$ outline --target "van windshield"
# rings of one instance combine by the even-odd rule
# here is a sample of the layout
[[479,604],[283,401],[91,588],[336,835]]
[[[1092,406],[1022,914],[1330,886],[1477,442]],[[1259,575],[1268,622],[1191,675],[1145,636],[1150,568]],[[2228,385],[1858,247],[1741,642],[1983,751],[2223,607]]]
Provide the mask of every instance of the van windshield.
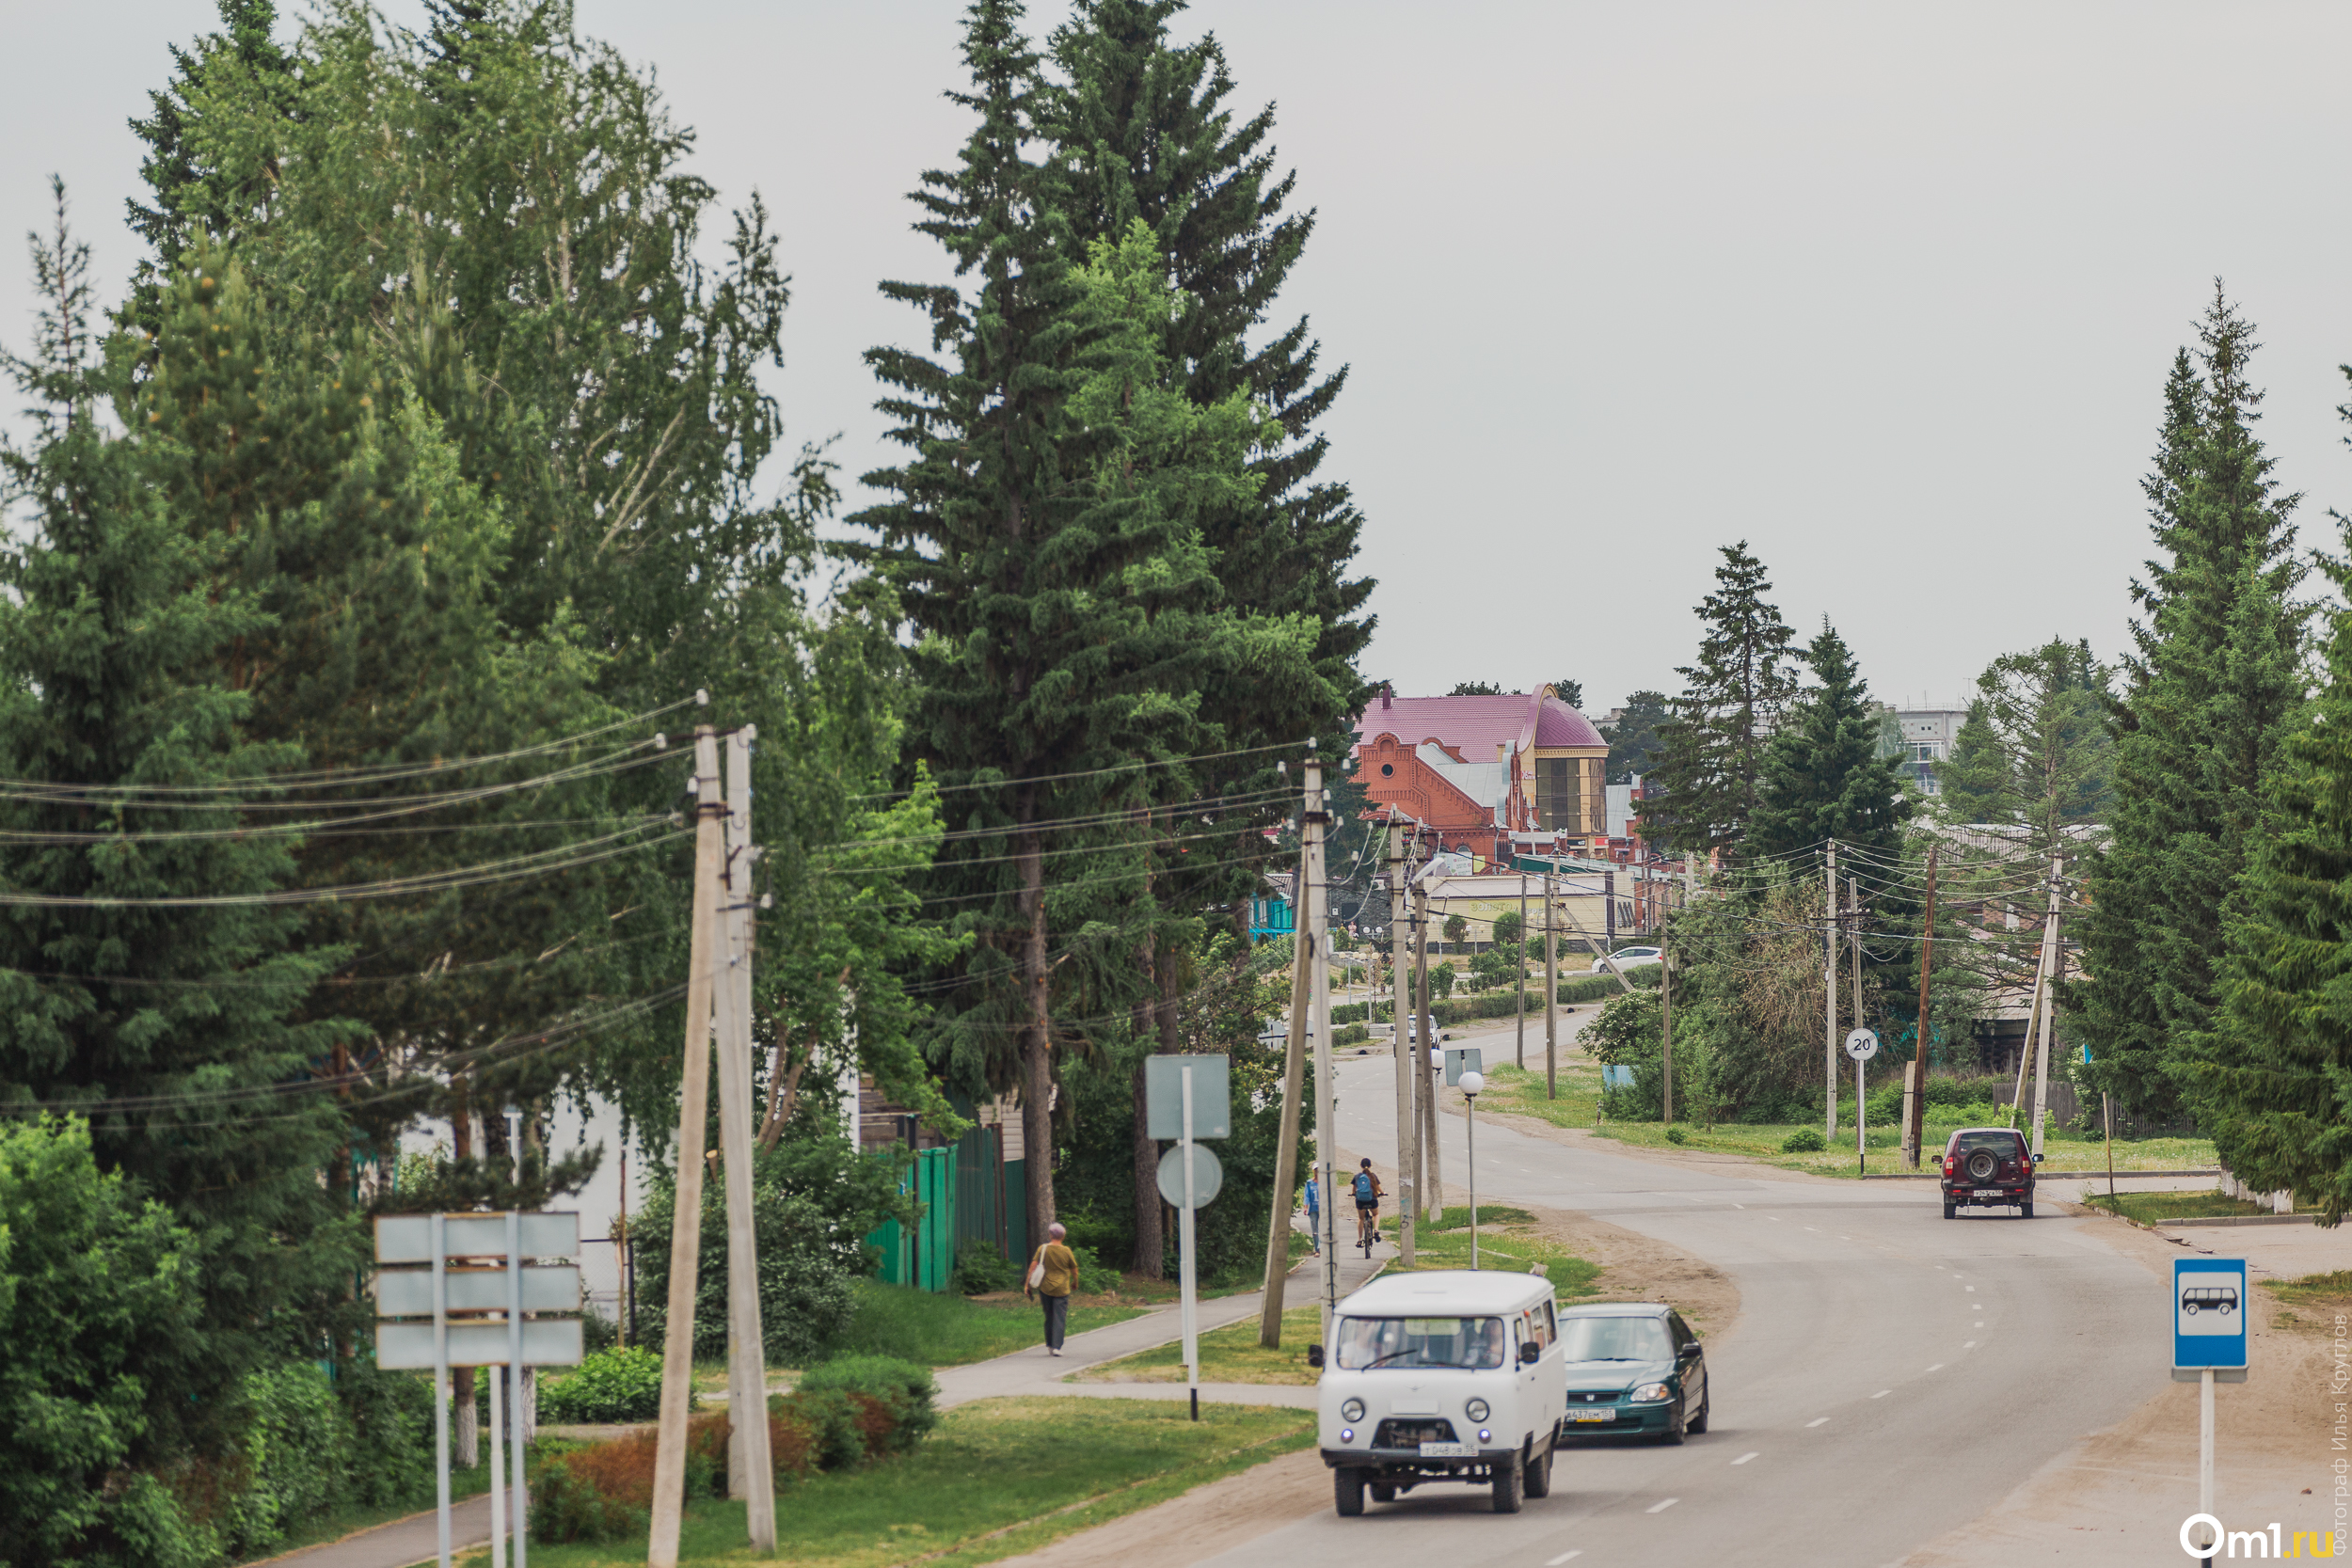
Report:
[[1343,1370],[1452,1368],[1469,1370],[1497,1369],[1504,1364],[1505,1336],[1502,1319],[1470,1317],[1416,1318],[1344,1318],[1339,1325],[1337,1365]]
[[1564,1317],[1560,1326],[1567,1362],[1620,1360],[1659,1361],[1674,1359],[1669,1338],[1661,1322],[1654,1317],[1617,1316]]

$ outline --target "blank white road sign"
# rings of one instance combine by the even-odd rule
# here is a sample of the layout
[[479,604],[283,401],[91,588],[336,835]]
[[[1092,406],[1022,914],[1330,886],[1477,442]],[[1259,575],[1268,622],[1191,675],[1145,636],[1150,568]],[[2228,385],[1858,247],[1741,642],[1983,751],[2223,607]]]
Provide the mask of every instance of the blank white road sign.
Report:
[[[429,1263],[431,1259],[431,1215],[381,1216],[375,1221],[376,1261],[380,1263]],[[504,1256],[507,1246],[507,1215],[503,1213],[452,1215],[446,1219],[445,1246],[448,1257]],[[521,1215],[520,1248],[526,1258],[578,1256],[580,1250],[578,1212],[528,1212]]]
[[[527,1265],[520,1272],[523,1310],[530,1312],[578,1311],[580,1302],[580,1274],[576,1265]],[[432,1273],[428,1268],[379,1272],[375,1283],[379,1317],[430,1317],[434,1311]],[[509,1275],[501,1269],[453,1269],[447,1272],[448,1307],[451,1311],[503,1310],[509,1306]]]
[[[583,1355],[582,1323],[577,1319],[529,1320],[523,1323],[523,1358],[526,1366],[576,1365]],[[383,1368],[400,1370],[431,1370],[435,1365],[435,1331],[433,1323],[388,1323],[377,1325],[377,1363]],[[449,1326],[449,1361],[452,1366],[505,1365],[510,1357],[509,1325],[501,1323],[469,1323]]]

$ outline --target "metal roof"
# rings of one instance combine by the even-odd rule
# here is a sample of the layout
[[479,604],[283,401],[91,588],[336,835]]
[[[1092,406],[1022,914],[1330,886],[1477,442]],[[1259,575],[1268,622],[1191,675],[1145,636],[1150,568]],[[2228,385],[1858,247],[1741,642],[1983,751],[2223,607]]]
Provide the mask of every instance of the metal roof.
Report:
[[1491,1270],[1438,1270],[1381,1275],[1339,1303],[1341,1313],[1392,1316],[1497,1313],[1517,1309],[1551,1293],[1551,1282],[1544,1276]]

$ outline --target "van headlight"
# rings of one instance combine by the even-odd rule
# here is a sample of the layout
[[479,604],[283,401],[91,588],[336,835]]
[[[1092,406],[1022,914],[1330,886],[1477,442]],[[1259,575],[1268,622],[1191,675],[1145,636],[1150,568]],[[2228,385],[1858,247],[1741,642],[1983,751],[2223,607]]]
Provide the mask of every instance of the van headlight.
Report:
[[1490,1413],[1490,1407],[1487,1402],[1482,1399],[1472,1398],[1467,1402],[1464,1407],[1465,1413],[1471,1423],[1485,1423]]
[[1654,1382],[1636,1386],[1630,1392],[1629,1403],[1650,1403],[1664,1402],[1671,1397],[1667,1384],[1663,1382]]
[[1352,1423],[1360,1421],[1365,1414],[1366,1407],[1360,1399],[1351,1397],[1343,1402],[1340,1407],[1340,1413],[1343,1420]]

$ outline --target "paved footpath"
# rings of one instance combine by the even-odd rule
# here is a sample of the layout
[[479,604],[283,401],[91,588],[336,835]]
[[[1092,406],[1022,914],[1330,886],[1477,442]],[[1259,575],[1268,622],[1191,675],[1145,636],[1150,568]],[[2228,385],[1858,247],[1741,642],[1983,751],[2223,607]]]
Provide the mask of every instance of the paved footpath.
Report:
[[[1179,1309],[1169,1305],[1123,1322],[1067,1338],[1064,1357],[1050,1357],[1041,1346],[988,1361],[937,1370],[941,1408],[991,1397],[1045,1395],[1073,1397],[1184,1400],[1188,1391],[1183,1383],[1067,1383],[1060,1380],[1091,1366],[1172,1342],[1181,1337]],[[267,1560],[271,1568],[404,1568],[436,1560],[437,1549],[436,1513],[428,1511],[334,1542]],[[1311,1386],[1203,1385],[1203,1401],[1312,1407],[1316,1390]],[[1263,1307],[1263,1291],[1200,1302],[1197,1317],[1201,1333],[1257,1316]],[[485,1494],[453,1508],[453,1544],[460,1549],[487,1543],[490,1533],[488,1497]],[[1368,1279],[1393,1255],[1393,1247],[1381,1243],[1368,1260],[1357,1248],[1342,1249],[1338,1289],[1343,1297]],[[1309,1258],[1284,1278],[1285,1307],[1308,1306],[1317,1300],[1321,1280],[1316,1259]]]

